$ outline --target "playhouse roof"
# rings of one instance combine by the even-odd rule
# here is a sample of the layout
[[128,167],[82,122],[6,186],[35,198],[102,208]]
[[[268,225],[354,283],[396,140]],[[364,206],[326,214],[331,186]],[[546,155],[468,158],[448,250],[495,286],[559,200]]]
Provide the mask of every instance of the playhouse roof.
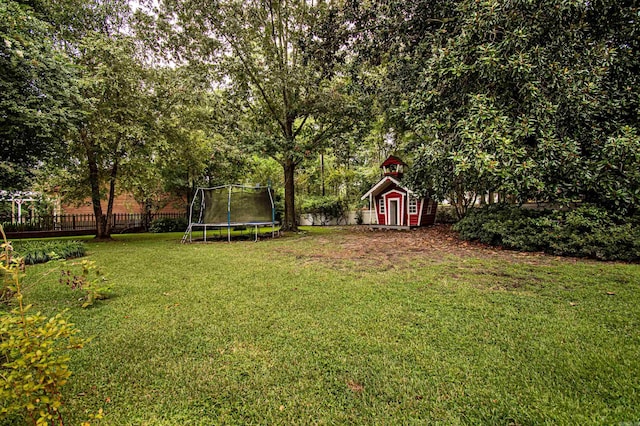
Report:
[[390,165],[407,165],[402,160],[397,157],[390,155],[381,165],[380,167],[384,167]]
[[367,198],[371,195],[375,196],[384,191],[388,186],[394,185],[398,187],[407,192],[407,194],[413,195],[412,191],[402,185],[399,181],[394,178],[390,176],[386,176],[376,184],[365,194],[360,198],[363,200]]

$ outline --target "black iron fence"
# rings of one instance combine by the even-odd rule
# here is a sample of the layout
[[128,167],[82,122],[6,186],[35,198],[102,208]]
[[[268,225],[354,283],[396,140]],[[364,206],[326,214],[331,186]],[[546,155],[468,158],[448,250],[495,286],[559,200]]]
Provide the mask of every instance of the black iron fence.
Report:
[[[23,216],[19,219],[10,215],[0,215],[0,220],[6,232],[49,231],[87,231],[96,229],[95,215],[91,214],[51,215],[33,215],[29,214]],[[142,231],[148,231],[152,222],[157,219],[183,219],[187,215],[179,213],[165,213],[135,214],[118,213],[112,214],[109,219],[111,223],[112,232]]]

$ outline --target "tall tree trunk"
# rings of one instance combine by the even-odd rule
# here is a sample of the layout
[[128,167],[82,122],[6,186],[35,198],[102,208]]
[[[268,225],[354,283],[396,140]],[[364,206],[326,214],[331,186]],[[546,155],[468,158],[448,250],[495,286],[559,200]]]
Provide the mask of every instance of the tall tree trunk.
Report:
[[283,164],[285,185],[285,211],[284,220],[281,227],[282,231],[298,231],[295,214],[295,187],[294,183],[295,167],[296,165],[293,159],[287,158]]
[[150,198],[149,197],[145,197],[144,206],[144,222],[143,224],[145,232],[149,232],[150,225],[153,219],[153,211],[152,202]]
[[324,198],[325,194],[325,188],[324,169],[324,154],[322,151],[321,153],[321,194]]
[[110,175],[110,184],[106,216],[105,221],[105,227],[104,236],[100,238],[111,239],[111,234],[112,222],[111,220],[113,212],[113,207],[115,195],[115,190],[118,168],[118,160],[116,156]]
[[100,190],[100,174],[95,153],[86,131],[81,131],[80,136],[86,151],[89,171],[89,180],[91,191],[91,198],[96,225],[96,238],[98,239],[109,238],[105,237],[106,225],[106,218],[104,217],[101,203]]

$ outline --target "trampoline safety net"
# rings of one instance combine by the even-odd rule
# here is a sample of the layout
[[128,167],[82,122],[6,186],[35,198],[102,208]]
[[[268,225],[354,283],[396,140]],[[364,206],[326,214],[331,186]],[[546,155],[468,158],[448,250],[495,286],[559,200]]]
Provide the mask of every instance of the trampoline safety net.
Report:
[[270,187],[256,187],[237,185],[227,185],[213,188],[197,188],[190,210],[189,225],[182,242],[191,241],[193,227],[203,227],[206,240],[206,228],[228,228],[228,236],[230,240],[230,231],[232,227],[244,225],[256,227],[256,235],[258,226],[275,226],[275,213],[272,193]]
[[234,223],[271,222],[273,205],[271,198],[270,192],[268,188],[259,188],[232,187],[228,188],[208,189],[202,189],[202,194],[203,202],[199,223],[205,223],[216,224],[229,222]]

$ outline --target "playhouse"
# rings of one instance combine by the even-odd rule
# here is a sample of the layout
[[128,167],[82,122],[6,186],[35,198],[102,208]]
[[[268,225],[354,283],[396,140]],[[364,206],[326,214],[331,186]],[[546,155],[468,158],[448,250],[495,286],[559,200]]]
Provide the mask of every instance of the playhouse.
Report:
[[367,193],[362,196],[362,200],[369,199],[370,223],[374,226],[399,229],[434,225],[437,205],[433,199],[417,197],[411,190],[400,184],[406,163],[394,156],[389,156],[380,166],[383,170],[383,178],[371,188]]

